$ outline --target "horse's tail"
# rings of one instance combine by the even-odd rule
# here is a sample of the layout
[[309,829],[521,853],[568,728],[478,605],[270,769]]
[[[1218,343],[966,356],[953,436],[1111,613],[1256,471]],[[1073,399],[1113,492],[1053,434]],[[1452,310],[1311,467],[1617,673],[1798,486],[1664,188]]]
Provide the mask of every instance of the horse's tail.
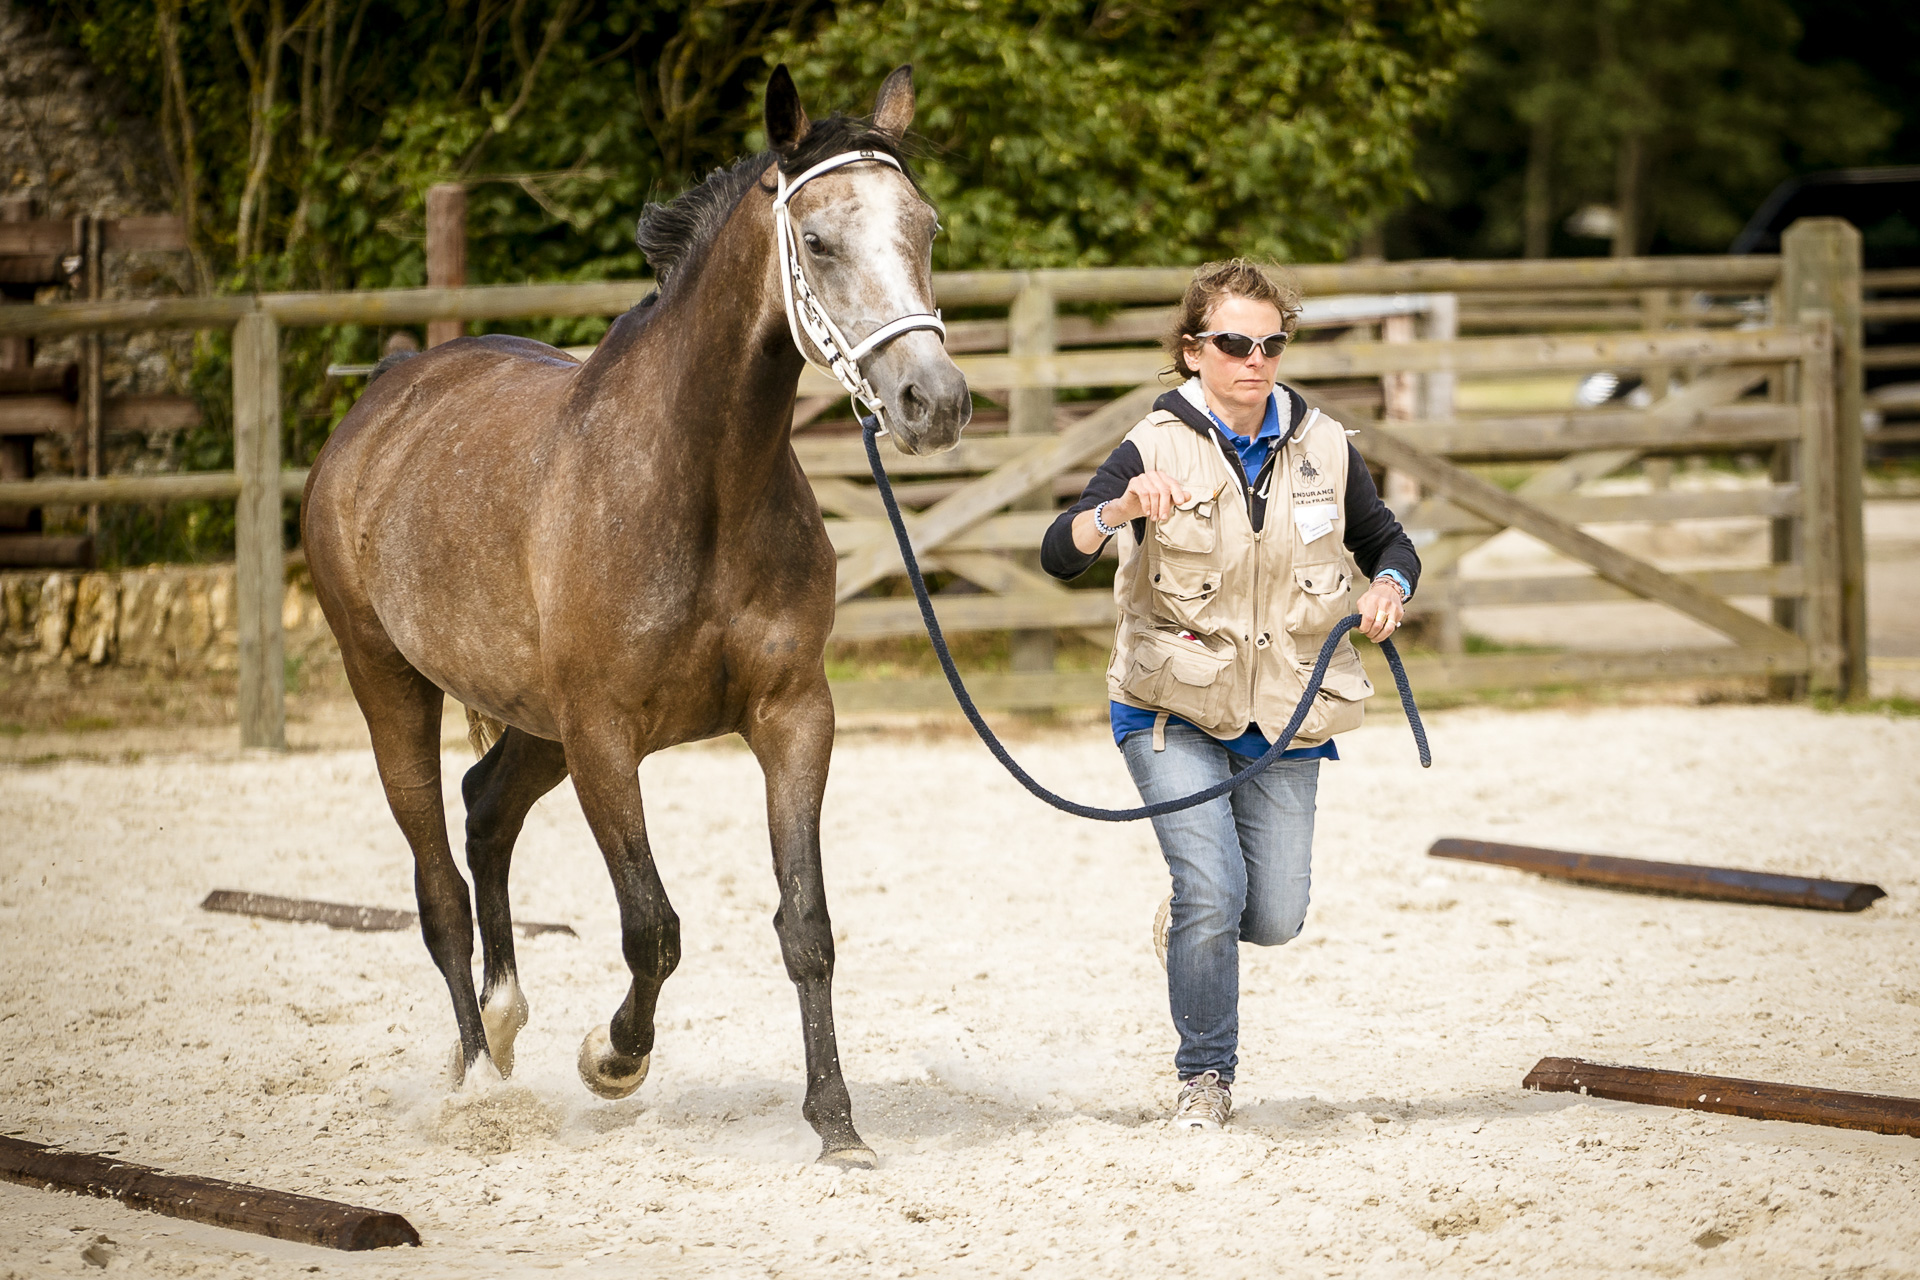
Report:
[[477,757],[485,755],[507,730],[507,726],[501,721],[488,716],[469,707],[466,711],[468,726],[468,739]]

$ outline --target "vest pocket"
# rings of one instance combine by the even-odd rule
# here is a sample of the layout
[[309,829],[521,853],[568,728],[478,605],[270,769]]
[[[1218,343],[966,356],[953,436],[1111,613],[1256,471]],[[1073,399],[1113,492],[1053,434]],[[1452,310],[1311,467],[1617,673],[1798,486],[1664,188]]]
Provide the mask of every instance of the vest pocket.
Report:
[[1222,723],[1232,715],[1234,682],[1230,669],[1237,653],[1229,643],[1215,649],[1202,639],[1186,639],[1171,631],[1151,630],[1136,634],[1120,688],[1141,705],[1178,715],[1203,728],[1232,727]]
[[1214,500],[1201,496],[1196,499],[1190,498],[1187,506],[1175,508],[1166,520],[1153,523],[1153,538],[1163,547],[1173,551],[1202,554],[1211,553],[1215,548],[1217,537]]
[[1202,619],[1219,589],[1221,574],[1217,566],[1160,555],[1151,567],[1150,579],[1155,613],[1166,620],[1200,631],[1212,630]]
[[1288,603],[1286,625],[1288,632],[1296,636],[1308,637],[1325,635],[1347,613],[1350,590],[1350,577],[1344,565],[1336,561],[1293,567],[1294,590]]

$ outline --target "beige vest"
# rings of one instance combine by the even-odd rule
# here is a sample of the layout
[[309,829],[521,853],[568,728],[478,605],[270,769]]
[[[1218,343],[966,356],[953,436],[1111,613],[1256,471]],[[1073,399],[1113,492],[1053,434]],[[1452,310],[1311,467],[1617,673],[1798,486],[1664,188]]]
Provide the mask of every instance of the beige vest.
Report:
[[[1191,500],[1165,521],[1149,523],[1144,544],[1136,543],[1130,524],[1119,535],[1121,564],[1114,583],[1120,618],[1107,677],[1110,697],[1129,706],[1172,712],[1218,738],[1233,738],[1255,723],[1272,742],[1294,713],[1324,639],[1335,623],[1350,612],[1351,580],[1344,548],[1348,444],[1341,425],[1316,411],[1283,449],[1270,474],[1265,527],[1254,533],[1241,463],[1215,437],[1197,432],[1169,411],[1154,411],[1128,434],[1148,470],[1168,473],[1188,491]],[[1341,638],[1320,691],[1292,746],[1312,746],[1359,726],[1371,686],[1350,642]]]

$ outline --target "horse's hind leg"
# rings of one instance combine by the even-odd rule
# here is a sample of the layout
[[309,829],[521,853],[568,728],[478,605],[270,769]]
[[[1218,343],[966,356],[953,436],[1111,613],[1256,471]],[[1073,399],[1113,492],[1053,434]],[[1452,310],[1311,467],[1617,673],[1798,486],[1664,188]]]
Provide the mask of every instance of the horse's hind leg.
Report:
[[509,869],[514,846],[526,815],[533,804],[567,776],[565,753],[560,744],[510,728],[463,778],[462,790],[467,809],[466,844],[468,864],[472,873],[484,962],[481,1017],[490,1056],[503,1077],[512,1075],[515,1038],[527,1021],[528,1007],[518,981],[508,890]]
[[441,787],[440,735],[444,694],[380,638],[349,632],[341,644],[349,681],[366,718],[381,780],[394,816],[414,854],[416,892],[423,936],[430,955],[448,985],[460,1039],[453,1070],[461,1080],[488,1051],[472,978],[473,922],[469,891],[451,854]]
[[833,707],[824,679],[815,690],[764,708],[748,740],[764,771],[774,866],[780,900],[774,921],[788,973],[799,996],[807,1067],[807,1090],[802,1112],[823,1140],[821,1162],[848,1167],[872,1168],[877,1160],[853,1127],[850,1098],[838,1059],[831,991],[835,952],[822,875],[819,826],[834,732]]
[[632,977],[629,993],[608,1024],[588,1032],[577,1061],[583,1082],[597,1095],[614,1100],[631,1095],[645,1079],[655,1038],[654,1019],[659,990],[681,960],[680,924],[658,876],[646,834],[637,771],[639,761],[631,745],[605,729],[594,738],[568,736],[566,754],[578,799],[608,866],[619,910],[624,954]]

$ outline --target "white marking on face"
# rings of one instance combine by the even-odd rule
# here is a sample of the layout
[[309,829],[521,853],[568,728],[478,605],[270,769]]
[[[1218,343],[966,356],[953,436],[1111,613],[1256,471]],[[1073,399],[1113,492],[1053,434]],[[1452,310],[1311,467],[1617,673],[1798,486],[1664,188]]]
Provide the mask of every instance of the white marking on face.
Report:
[[802,270],[849,341],[857,343],[877,327],[903,315],[932,311],[930,247],[935,215],[900,172],[881,164],[854,164],[809,182],[795,200],[794,219]]

